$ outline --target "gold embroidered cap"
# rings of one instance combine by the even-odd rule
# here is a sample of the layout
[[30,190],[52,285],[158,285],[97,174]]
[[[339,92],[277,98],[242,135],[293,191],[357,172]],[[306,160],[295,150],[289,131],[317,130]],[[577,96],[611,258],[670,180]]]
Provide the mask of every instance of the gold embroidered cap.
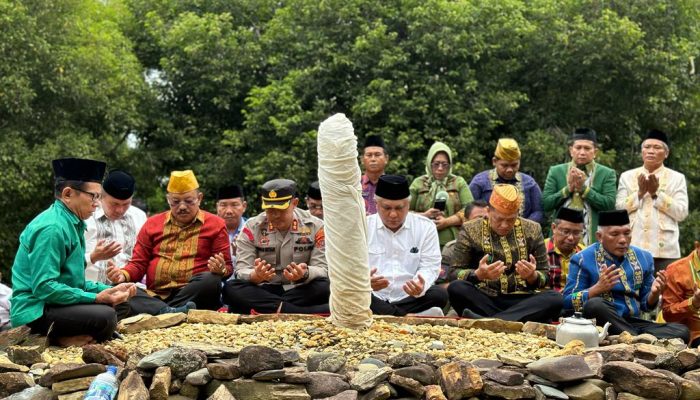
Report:
[[296,184],[294,181],[286,179],[275,179],[267,182],[261,187],[262,209],[267,209],[271,208],[280,209],[287,209],[296,194]]
[[199,188],[198,182],[192,170],[186,170],[184,171],[172,171],[169,182],[167,188],[167,193],[185,193]]
[[495,157],[501,160],[510,161],[516,161],[521,159],[521,153],[518,144],[514,139],[506,138],[502,139],[499,139],[497,145],[495,152]]
[[490,206],[501,213],[509,215],[518,213],[522,201],[518,190],[514,185],[504,184],[496,184],[493,189],[489,202]]

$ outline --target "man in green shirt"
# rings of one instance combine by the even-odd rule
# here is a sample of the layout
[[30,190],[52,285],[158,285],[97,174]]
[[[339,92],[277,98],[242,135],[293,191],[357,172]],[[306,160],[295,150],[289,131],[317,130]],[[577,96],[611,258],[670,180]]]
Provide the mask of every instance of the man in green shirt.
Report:
[[117,315],[113,306],[126,301],[136,293],[134,283],[122,284],[112,287],[99,283],[85,280],[85,248],[84,233],[86,226],[84,221],[93,214],[100,198],[102,180],[106,166],[104,162],[84,159],[66,158],[56,160],[52,163],[55,176],[55,201],[50,207],[32,220],[20,236],[20,243],[12,269],[13,294],[11,300],[10,316],[13,327],[25,324],[35,332],[49,336],[56,344],[64,346],[81,345],[94,341],[101,341],[111,338],[117,324]]

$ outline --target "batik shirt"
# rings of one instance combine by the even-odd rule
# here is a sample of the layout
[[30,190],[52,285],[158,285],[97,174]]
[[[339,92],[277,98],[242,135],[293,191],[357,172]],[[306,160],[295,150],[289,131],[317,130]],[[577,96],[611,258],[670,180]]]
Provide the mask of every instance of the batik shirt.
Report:
[[624,317],[638,317],[641,311],[648,311],[647,299],[654,281],[654,271],[653,256],[647,251],[631,245],[624,257],[620,259],[607,252],[600,243],[596,242],[573,256],[570,262],[566,286],[564,292],[564,308],[576,311],[582,311],[585,304],[589,299],[589,289],[596,284],[599,278],[599,272],[603,267],[615,264],[622,272],[619,282],[609,291],[599,296],[605,300],[614,303],[618,314]]
[[[540,225],[532,221],[520,217],[516,221],[513,229],[505,236],[500,236],[491,229],[488,218],[479,218],[465,223],[460,231],[453,253],[450,275],[450,280],[460,279],[470,281],[486,294],[493,297],[503,294],[524,293],[531,293],[546,286],[548,281],[547,272],[547,260],[546,251]],[[489,264],[499,260],[505,262],[506,270],[498,279],[479,281],[475,273],[481,259],[487,254],[492,256]],[[532,285],[520,277],[516,272],[515,264],[520,260],[529,261],[530,254],[536,258],[537,279]]]

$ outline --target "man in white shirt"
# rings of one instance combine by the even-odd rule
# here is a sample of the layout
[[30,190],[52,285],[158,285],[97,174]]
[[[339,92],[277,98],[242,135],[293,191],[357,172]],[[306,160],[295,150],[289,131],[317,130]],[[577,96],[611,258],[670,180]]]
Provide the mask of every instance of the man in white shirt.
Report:
[[446,305],[448,297],[446,289],[433,285],[440,271],[441,255],[437,230],[433,221],[409,211],[410,200],[409,185],[405,177],[396,175],[382,175],[378,181],[375,194],[378,213],[368,216],[368,243],[372,293],[371,309],[374,314],[403,316],[409,313],[437,316],[443,315],[441,309]]
[[679,236],[679,225],[688,215],[688,198],[686,181],[684,175],[664,166],[664,162],[669,154],[668,138],[664,132],[650,129],[641,145],[642,166],[625,172],[621,175],[616,200],[616,208],[628,210],[632,231],[632,245],[648,250],[653,255],[655,268],[657,272],[680,257]]
[[133,177],[125,171],[114,170],[109,172],[103,183],[103,191],[100,202],[100,206],[86,222],[87,227],[85,232],[86,262],[85,279],[97,282],[111,284],[106,274],[107,260],[113,260],[118,265],[126,265],[130,259],[136,242],[136,238],[147,217],[143,211],[131,204],[136,182]]

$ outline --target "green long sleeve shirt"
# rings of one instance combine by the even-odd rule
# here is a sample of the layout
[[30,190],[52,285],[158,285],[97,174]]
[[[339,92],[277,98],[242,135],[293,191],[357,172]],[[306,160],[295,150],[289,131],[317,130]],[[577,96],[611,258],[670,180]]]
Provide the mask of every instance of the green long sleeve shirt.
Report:
[[13,326],[18,326],[34,321],[43,315],[45,305],[66,305],[95,302],[96,294],[110,286],[85,280],[85,250],[84,233],[86,225],[60,201],[56,200],[50,207],[32,220],[21,234],[19,246],[12,269],[13,294],[11,300],[10,318]]

